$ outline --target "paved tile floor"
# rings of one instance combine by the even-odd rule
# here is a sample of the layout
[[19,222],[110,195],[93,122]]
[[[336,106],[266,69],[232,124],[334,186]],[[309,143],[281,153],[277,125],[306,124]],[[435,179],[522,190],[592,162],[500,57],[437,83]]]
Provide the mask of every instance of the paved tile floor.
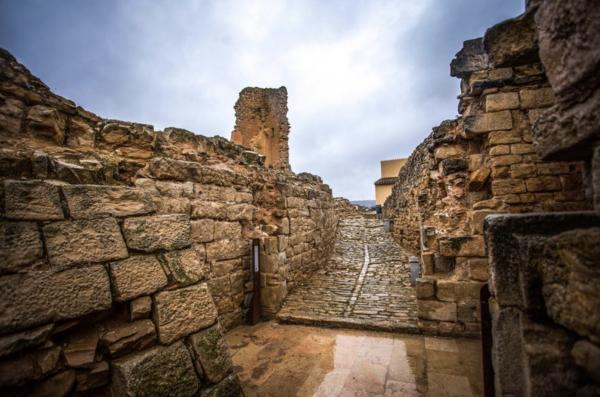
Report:
[[326,397],[345,396],[386,396],[469,397],[482,396],[482,383],[480,341],[473,339],[459,339],[426,337],[418,335],[352,330],[329,329],[297,325],[283,325],[270,321],[251,326],[238,327],[227,334],[226,338],[231,350],[233,359],[247,397],[297,397],[321,396]]
[[292,323],[328,325],[340,325],[348,327],[377,329],[394,331],[415,332],[417,327],[416,299],[414,289],[410,284],[410,271],[408,263],[408,253],[395,243],[390,234],[385,232],[381,221],[356,216],[343,219],[339,223],[334,252],[327,264],[304,283],[297,286],[291,291],[278,315],[280,321]]

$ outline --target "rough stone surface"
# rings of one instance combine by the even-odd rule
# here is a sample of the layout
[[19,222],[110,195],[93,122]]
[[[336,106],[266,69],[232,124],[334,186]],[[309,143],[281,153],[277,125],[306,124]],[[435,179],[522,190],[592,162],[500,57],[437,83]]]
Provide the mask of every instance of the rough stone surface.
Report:
[[130,321],[136,320],[149,317],[151,313],[152,307],[152,299],[148,296],[144,296],[134,299],[130,303]]
[[189,217],[185,215],[160,215],[158,216],[131,218],[126,219],[123,224],[123,232],[129,248],[142,251],[149,252],[163,249],[169,250],[185,248],[191,244],[191,229]]
[[64,215],[59,196],[59,187],[50,183],[39,181],[22,181],[6,180],[4,183],[4,190],[5,212],[6,216],[13,219],[32,220],[59,220],[64,219]]
[[170,280],[181,286],[184,286],[196,283],[206,277],[209,271],[208,266],[202,257],[201,259],[196,249],[195,248],[183,250],[167,252],[163,256],[166,273]]
[[156,208],[149,195],[145,192],[132,188],[116,186],[86,185],[68,185],[63,187],[63,191],[66,198],[70,214],[75,219],[80,219],[110,216],[120,217],[146,214],[155,210]]
[[112,282],[115,300],[120,301],[126,301],[144,295],[148,295],[153,293],[167,285],[167,278],[163,269],[157,259],[154,255],[138,255],[116,262],[110,264],[110,274]]
[[27,330],[13,334],[2,336],[0,336],[0,357],[12,354],[21,350],[43,344],[47,339],[54,327],[53,324],[49,324],[40,327]]
[[203,373],[207,380],[211,383],[219,383],[226,375],[232,371],[232,364],[227,346],[225,343],[220,326],[217,325],[192,335],[188,339],[188,343],[196,359],[195,365],[199,366],[199,372]]
[[484,39],[484,46],[489,57],[490,64],[496,67],[521,65],[537,61],[537,33],[535,28],[534,13],[530,12],[518,17],[506,20],[488,29],[485,34]]
[[50,263],[54,265],[59,266],[90,262],[100,262],[125,258],[128,254],[118,224],[114,218],[103,218],[105,219],[54,222],[43,226],[42,228]]
[[119,323],[109,324],[106,330],[100,338],[100,344],[105,352],[112,357],[118,357],[133,351],[143,350],[154,343],[156,339],[156,332],[154,324],[151,320],[142,320],[129,323]]
[[43,254],[43,249],[38,228],[35,223],[25,222],[20,222],[0,221],[0,271],[17,271],[41,258]]
[[216,385],[205,389],[200,392],[200,397],[240,397],[244,395],[243,391],[241,387],[238,379],[235,374],[231,374],[226,378]]
[[154,320],[157,325],[160,342],[164,344],[170,343],[182,337],[214,324],[216,320],[217,312],[207,286],[206,283],[199,284],[171,291],[164,291],[155,295],[154,302]]
[[199,383],[188,351],[180,341],[169,346],[163,347],[157,347],[113,361],[112,372],[111,392],[115,395],[132,397],[137,396],[157,397],[168,396],[194,396],[198,389]]
[[110,309],[112,301],[109,280],[104,266],[98,265],[56,273],[49,271],[42,271],[24,275],[13,275],[0,277],[0,334],[15,331],[47,322],[76,318],[96,311]]

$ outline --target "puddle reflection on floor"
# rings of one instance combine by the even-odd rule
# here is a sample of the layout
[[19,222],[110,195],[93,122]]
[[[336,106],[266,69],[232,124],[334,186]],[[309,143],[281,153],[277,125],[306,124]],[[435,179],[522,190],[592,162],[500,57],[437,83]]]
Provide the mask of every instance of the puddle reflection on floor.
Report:
[[226,338],[230,347],[234,362],[247,397],[364,396],[381,396],[474,397],[482,395],[481,353],[479,340],[467,339],[438,338],[377,332],[331,329],[291,325],[280,325],[274,322],[266,322],[251,326],[243,326],[230,331]]

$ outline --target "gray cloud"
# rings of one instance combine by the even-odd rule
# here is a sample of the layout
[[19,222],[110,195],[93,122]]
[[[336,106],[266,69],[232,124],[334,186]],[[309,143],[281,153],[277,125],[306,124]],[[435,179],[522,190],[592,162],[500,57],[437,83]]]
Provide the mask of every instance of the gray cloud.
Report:
[[493,0],[353,1],[286,0],[278,1],[166,1],[118,0],[90,1],[0,0],[0,45],[8,49],[56,92],[105,117],[152,123],[158,128],[178,126],[206,135],[229,136],[234,120],[232,107],[240,90],[246,86],[287,87],[289,92],[291,161],[294,171],[308,171],[322,176],[336,194],[355,199],[373,198],[373,181],[379,177],[379,160],[405,156],[441,121],[456,116],[458,81],[450,77],[448,64],[464,40],[482,35],[488,26],[523,12],[523,0]]

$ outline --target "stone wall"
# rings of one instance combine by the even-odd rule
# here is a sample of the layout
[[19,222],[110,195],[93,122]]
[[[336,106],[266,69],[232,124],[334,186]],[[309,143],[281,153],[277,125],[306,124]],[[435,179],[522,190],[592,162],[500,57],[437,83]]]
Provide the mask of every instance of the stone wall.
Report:
[[600,9],[596,1],[587,0],[528,2],[528,12],[535,17],[540,57],[556,98],[555,103],[540,116],[533,129],[533,138],[536,151],[542,159],[584,162],[586,195],[594,204],[594,211],[494,216],[486,219],[486,235],[491,267],[490,288],[492,295],[493,355],[496,395],[535,396],[573,395],[586,397],[600,395],[600,295],[597,287],[600,282],[599,256],[600,224],[600,119]]
[[458,109],[461,116],[455,120],[446,121],[436,128],[414,152],[400,174],[392,195],[385,203],[384,214],[394,221],[393,236],[406,247],[421,254],[423,278],[418,281],[417,292],[420,326],[426,333],[477,335],[479,331],[479,295],[481,286],[488,280],[488,261],[484,243],[483,220],[489,214],[568,211],[584,210],[590,207],[590,200],[586,199],[583,186],[583,167],[581,162],[551,162],[549,158],[541,158],[534,149],[532,127],[543,112],[555,103],[555,98],[538,55],[537,37],[533,14],[527,14],[501,23],[489,29],[483,39],[468,40],[451,64],[451,75],[461,78],[461,92]]
[[274,315],[290,287],[325,262],[331,251],[337,223],[331,191],[318,177],[264,167],[264,157],[219,137],[207,138],[176,127],[157,132],[149,125],[102,119],[52,92],[5,51],[0,50],[0,334],[0,395],[66,395],[70,393],[128,395],[236,395],[241,393],[220,333],[242,322],[252,284],[250,269],[250,239],[262,239],[261,300],[265,317]]
[[284,86],[277,89],[268,89],[252,87],[247,87],[240,92],[238,100],[235,105],[236,123],[231,138],[232,142],[245,146],[265,156],[265,166],[290,170],[288,141],[289,129],[289,123],[287,117],[287,90]]

